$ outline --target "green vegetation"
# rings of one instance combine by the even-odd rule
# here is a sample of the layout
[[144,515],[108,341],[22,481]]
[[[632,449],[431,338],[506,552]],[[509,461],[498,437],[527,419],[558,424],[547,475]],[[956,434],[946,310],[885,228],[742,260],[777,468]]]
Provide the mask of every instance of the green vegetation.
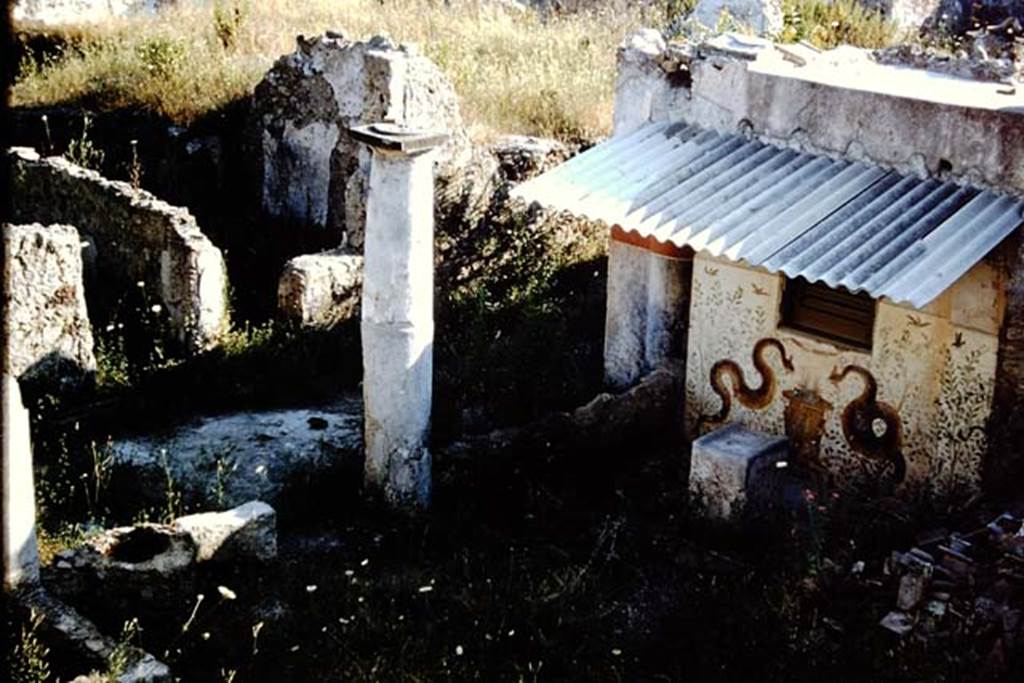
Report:
[[807,41],[820,48],[829,49],[844,44],[867,48],[881,48],[894,44],[900,37],[896,25],[884,17],[879,11],[867,8],[856,0],[837,0],[830,2],[822,0],[787,0],[783,4],[784,27],[777,39],[785,42]]
[[44,683],[52,678],[49,661],[50,653],[49,649],[40,642],[37,636],[37,632],[43,620],[43,614],[32,613],[20,629],[19,638],[15,641],[13,650],[10,654],[8,671],[10,683]]
[[[464,116],[480,137],[493,131],[591,139],[609,132],[616,48],[626,34],[642,25],[667,26],[693,8],[693,0],[666,0],[627,9],[606,9],[554,15],[544,22],[536,13],[465,0],[442,3],[429,0],[219,0],[208,5],[171,8],[158,17],[58,29],[48,39],[62,48],[41,61],[24,60],[11,97],[15,106],[76,102],[103,110],[123,108],[151,112],[184,124],[247,96],[278,55],[293,51],[295,35],[317,35],[330,28],[358,39],[384,32],[397,41],[417,43],[448,74],[461,98]],[[890,45],[900,37],[893,23],[853,0],[788,0],[784,4],[785,25],[778,39],[788,43],[804,39],[824,49],[846,44],[874,48]]]

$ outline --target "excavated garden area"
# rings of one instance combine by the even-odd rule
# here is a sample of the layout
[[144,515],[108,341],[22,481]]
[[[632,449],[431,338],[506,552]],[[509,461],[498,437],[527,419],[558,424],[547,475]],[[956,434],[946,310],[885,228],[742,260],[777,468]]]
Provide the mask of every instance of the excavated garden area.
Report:
[[[202,111],[185,111],[155,85],[181,86],[188,47],[145,18],[130,68],[154,91],[109,92],[74,73],[105,40],[119,41],[129,22],[91,31],[42,31],[22,40],[32,77],[16,88],[11,142],[36,150],[17,161],[26,187],[18,224],[59,224],[69,245],[82,235],[81,288],[67,305],[80,323],[86,305],[92,336],[73,381],[23,386],[31,418],[43,583],[118,644],[97,661],[67,649],[27,610],[4,603],[11,680],[68,680],[94,669],[124,681],[127,646],[141,647],[185,681],[482,679],[487,680],[1017,680],[1024,671],[1022,507],[986,499],[913,501],[851,495],[824,486],[808,487],[785,513],[725,527],[701,520],[687,494],[689,448],[680,432],[681,378],[663,369],[623,394],[601,394],[607,263],[604,228],[513,204],[508,189],[591,146],[608,132],[614,48],[634,19],[599,37],[570,16],[557,40],[573,42],[571,90],[523,85],[523,102],[488,98],[460,54],[445,53],[434,23],[418,34],[420,49],[393,40],[325,31],[332,10],[319,2],[301,22],[310,36],[282,45],[258,31],[264,7],[231,2],[251,13],[211,14],[212,59],[225,58],[237,72],[205,64],[192,84]],[[436,319],[431,447],[435,457],[433,506],[417,517],[398,514],[364,498],[359,297],[367,158],[339,127],[387,117],[397,106],[408,121],[442,122],[454,135],[437,168]],[[213,548],[190,515],[231,509],[261,520],[238,545]],[[386,94],[397,72],[413,84],[406,98],[342,97],[363,87]],[[488,29],[548,26],[507,7]],[[110,230],[109,218],[144,229],[137,244]],[[413,23],[400,6],[380,10],[391,26]],[[881,624],[893,609],[916,615],[912,624]],[[939,546],[968,558],[955,569]]]

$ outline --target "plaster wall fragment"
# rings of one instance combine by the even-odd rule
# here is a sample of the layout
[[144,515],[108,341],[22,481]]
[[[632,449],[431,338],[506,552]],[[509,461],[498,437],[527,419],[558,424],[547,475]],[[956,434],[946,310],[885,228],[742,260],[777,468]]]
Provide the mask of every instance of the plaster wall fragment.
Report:
[[75,227],[64,225],[33,225],[3,225],[7,257],[5,281],[9,338],[4,350],[6,372],[43,391],[73,390],[88,383],[96,370],[92,331],[88,316],[83,285],[83,241]]

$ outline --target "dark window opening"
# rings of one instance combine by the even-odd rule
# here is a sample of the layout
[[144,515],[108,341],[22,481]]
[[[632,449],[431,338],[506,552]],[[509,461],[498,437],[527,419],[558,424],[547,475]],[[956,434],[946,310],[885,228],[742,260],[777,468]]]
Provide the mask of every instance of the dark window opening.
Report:
[[812,283],[803,278],[787,279],[783,293],[781,317],[783,326],[816,335],[851,346],[867,350],[871,350],[875,315],[876,301],[867,294],[851,292],[842,287],[834,288],[822,283]]

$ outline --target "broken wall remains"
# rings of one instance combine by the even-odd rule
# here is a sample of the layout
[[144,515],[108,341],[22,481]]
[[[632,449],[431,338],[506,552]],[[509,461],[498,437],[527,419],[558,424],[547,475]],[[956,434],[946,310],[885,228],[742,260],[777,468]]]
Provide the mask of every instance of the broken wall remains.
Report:
[[98,174],[58,157],[42,158],[31,149],[13,148],[8,155],[12,168],[12,210],[16,219],[23,222],[66,223],[74,225],[95,244],[97,277],[112,290],[114,300],[140,283],[166,314],[170,335],[189,352],[198,352],[215,345],[228,323],[226,270],[221,251],[203,234],[189,210],[172,206],[125,182],[107,180]]
[[880,165],[905,174],[939,176],[1004,191],[1024,193],[1024,88],[953,78],[903,66],[877,64],[868,51],[845,47],[821,53],[799,46],[780,46],[752,37],[727,34],[698,45],[668,45],[657,32],[646,30],[632,35],[620,49],[614,134],[622,134],[650,121],[679,121],[726,133],[744,133],[774,144],[824,156],[838,156]]
[[256,143],[261,175],[261,208],[268,217],[297,228],[310,228],[326,232],[334,243],[357,249],[362,248],[370,152],[348,137],[347,130],[355,125],[389,120],[423,130],[446,131],[452,138],[437,152],[437,175],[443,177],[456,172],[469,147],[453,87],[439,69],[410,45],[395,46],[387,37],[378,36],[364,42],[347,40],[339,34],[331,32],[313,39],[298,38],[296,51],[279,59],[255,89],[253,103]]
[[96,370],[92,331],[87,312],[83,284],[83,241],[74,227],[66,225],[32,225],[3,225],[6,252],[5,297],[9,339],[5,349],[5,371],[36,390],[61,392],[76,389],[88,384]]

